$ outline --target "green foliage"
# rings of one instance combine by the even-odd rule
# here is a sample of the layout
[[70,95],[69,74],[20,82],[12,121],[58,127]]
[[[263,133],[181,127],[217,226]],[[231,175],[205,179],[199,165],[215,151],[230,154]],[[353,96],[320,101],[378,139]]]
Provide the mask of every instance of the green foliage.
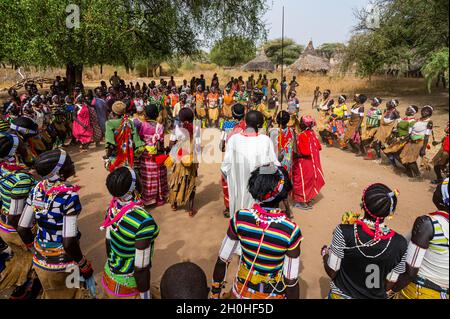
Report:
[[297,44],[294,40],[290,39],[284,39],[284,43],[281,39],[276,39],[267,42],[264,46],[265,53],[272,62],[274,64],[278,66],[279,65],[283,64],[283,60],[282,49],[284,49],[284,64],[289,65],[293,64],[299,57],[304,50],[304,46]]
[[450,49],[446,48],[439,51],[433,53],[427,61],[425,65],[423,66],[422,71],[426,79],[429,92],[431,92],[431,88],[433,81],[437,79],[440,75],[444,75],[447,84],[449,81],[449,50]]
[[224,39],[215,43],[210,53],[210,61],[220,66],[234,66],[245,63],[254,58],[255,56],[256,47],[253,41],[250,39],[242,37],[228,37]]

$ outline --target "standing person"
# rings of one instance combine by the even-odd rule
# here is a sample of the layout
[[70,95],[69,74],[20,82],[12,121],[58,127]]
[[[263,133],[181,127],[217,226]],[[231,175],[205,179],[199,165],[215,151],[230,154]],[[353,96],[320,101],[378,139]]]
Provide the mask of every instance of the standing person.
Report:
[[269,93],[269,82],[267,78],[267,75],[264,75],[261,82],[261,89],[264,96],[265,97],[267,97]]
[[73,137],[81,144],[80,149],[81,147],[82,152],[86,152],[90,144],[93,140],[94,133],[93,128],[91,124],[90,117],[90,112],[88,107],[84,101],[83,97],[81,94],[76,97],[75,102],[76,113],[74,119],[72,131]]
[[[442,173],[443,169],[449,164],[449,122],[447,122],[445,133],[446,134],[440,144],[442,144],[440,149],[433,159],[432,162],[437,179],[432,181],[432,183],[436,185],[440,183],[444,180]],[[437,146],[440,142],[434,142],[433,145]]]
[[170,153],[171,159],[174,163],[171,176],[169,180],[169,202],[173,211],[176,211],[181,206],[185,205],[190,217],[194,217],[197,212],[194,206],[196,187],[196,180],[198,176],[198,163],[194,155],[195,146],[194,131],[194,114],[190,108],[183,108],[179,114],[180,125],[176,126],[170,138],[170,145],[171,149]]
[[278,95],[276,91],[272,90],[271,98],[267,101],[267,107],[264,102],[260,103],[257,109],[259,111],[263,114],[265,119],[264,128],[268,131],[272,126],[273,122],[277,116],[280,104],[279,105]]
[[250,97],[245,88],[240,88],[240,90],[236,91],[235,92],[234,101],[247,107],[248,107],[249,101],[250,101]]
[[[350,119],[349,119],[344,137],[344,140],[346,144],[351,146],[353,151],[357,153],[359,152],[358,146],[361,142],[361,127],[365,114],[365,107],[364,105],[367,100],[366,96],[362,94],[359,94],[354,97],[355,104],[351,107],[350,112]],[[342,148],[346,149],[347,147]]]
[[110,85],[116,90],[119,90],[120,82],[121,80],[119,76],[118,75],[117,71],[115,71],[113,77],[112,75],[109,81]]
[[369,160],[373,159],[373,154],[371,149],[371,145],[377,132],[379,128],[382,117],[382,112],[379,107],[382,102],[382,98],[374,97],[371,101],[371,106],[368,111],[366,117],[364,128],[362,131],[361,141],[360,148],[361,155],[367,155],[367,159]]
[[309,116],[303,116],[300,120],[300,126],[301,132],[297,137],[296,144],[296,152],[294,156],[293,173],[292,173],[294,189],[293,194],[293,198],[296,203],[294,207],[306,210],[311,210],[313,207],[312,202],[319,194],[325,183],[325,181],[320,159],[320,152],[322,149],[321,145],[315,134],[314,130],[315,122],[313,118]]
[[222,113],[222,117],[229,120],[233,118],[232,111],[232,107],[234,103],[234,97],[235,93],[231,88],[230,86],[227,86],[224,92],[223,99]]
[[286,76],[284,76],[282,81],[281,84],[281,94],[284,99],[284,101],[288,102],[288,96],[287,91],[288,85]]
[[[233,135],[238,134],[242,132],[246,129],[245,116],[245,107],[241,104],[235,104],[232,108],[233,119],[229,120],[225,120],[223,124],[221,129],[222,133],[221,139],[219,147],[224,154],[226,150],[226,144]],[[225,218],[230,218],[229,203],[229,194],[228,185],[227,181],[222,174],[221,179],[223,189],[225,210],[223,214]]]
[[315,89],[313,94],[312,109],[317,108],[318,103],[319,99],[322,94],[320,90],[320,88],[318,85]]
[[408,247],[406,261],[406,272],[401,276],[392,290],[398,295],[399,299],[449,299],[449,193],[448,188],[449,178],[437,186],[433,196],[433,202],[438,211],[417,218],[413,227],[410,241]]
[[398,194],[383,184],[372,184],[363,193],[361,205],[364,216],[355,222],[338,225],[333,234],[332,242],[330,247],[324,246],[321,252],[325,270],[331,280],[331,289],[328,299],[387,299],[387,293],[394,285],[405,270],[405,265],[407,249],[407,242],[405,238],[388,227],[384,222],[388,217],[393,215],[397,207],[398,201]]
[[287,110],[290,115],[291,118],[289,124],[288,122],[288,126],[294,128],[294,130],[298,133],[300,129],[299,128],[299,121],[300,103],[299,99],[296,97],[296,93],[295,92],[291,92],[289,96]]
[[238,247],[242,247],[242,255],[239,262],[239,269],[233,281],[233,286],[231,292],[231,299],[299,299],[299,287],[300,245],[303,238],[299,226],[294,222],[288,219],[285,213],[279,207],[280,202],[286,200],[292,188],[290,179],[285,169],[272,165],[257,168],[251,173],[248,183],[248,189],[255,203],[248,209],[239,209],[231,219],[227,234],[224,239],[214,270],[211,299],[220,299],[228,266],[234,254],[238,252]]
[[27,168],[18,162],[16,158],[26,156],[26,148],[22,139],[16,134],[5,132],[0,132],[0,139],[0,242],[4,243],[9,252],[9,256],[5,264],[5,269],[0,270],[0,291],[15,287],[10,299],[22,299],[35,298],[40,290],[40,284],[38,280],[33,280],[32,271],[32,254],[22,242],[17,232],[17,228],[25,205],[26,199],[36,183],[35,178],[29,173]]
[[420,178],[420,173],[417,161],[419,157],[423,158],[426,154],[427,147],[429,142],[430,136],[432,136],[433,124],[431,120],[434,110],[432,106],[424,106],[421,111],[421,117],[413,126],[410,133],[410,139],[403,149],[400,155],[400,160],[405,167],[408,175],[412,178]]
[[156,161],[164,157],[164,126],[156,121],[158,116],[158,109],[156,105],[150,103],[145,109],[147,120],[141,123],[139,130],[139,135],[141,139],[145,144],[145,150],[140,159],[139,171],[143,187],[142,196],[145,206],[154,205],[161,206],[165,204],[168,192],[167,175],[167,170],[162,161]]
[[209,127],[212,127],[213,123],[215,128],[219,127],[219,123],[220,105],[220,95],[217,90],[216,87],[211,87],[210,92],[207,96],[206,101],[206,105],[208,114],[209,122]]
[[207,91],[206,90],[206,81],[203,74],[201,74],[200,77],[199,81],[199,85],[201,86],[203,92]]
[[279,165],[273,145],[269,137],[258,133],[262,127],[264,120],[263,115],[259,112],[255,111],[251,111],[246,114],[245,120],[246,126],[245,131],[232,136],[228,141],[223,162],[222,161],[221,171],[227,181],[230,192],[230,214],[233,216],[238,210],[251,208],[255,202],[248,190],[248,181],[252,171],[259,166],[271,164]]
[[401,119],[390,135],[386,142],[387,147],[383,151],[386,155],[393,166],[397,167],[396,161],[400,161],[399,156],[403,148],[409,140],[409,134],[417,120],[416,120],[415,116],[419,110],[417,106],[412,105],[407,108],[405,112],[405,117]]
[[108,175],[106,182],[107,189],[113,197],[108,208],[105,221],[100,229],[106,230],[106,243],[107,259],[102,276],[103,299],[152,299],[150,290],[152,258],[154,250],[154,243],[159,233],[159,228],[150,213],[145,210],[137,199],[142,188],[139,178],[133,169],[122,166]]
[[126,105],[120,101],[116,101],[112,107],[112,118],[106,122],[105,143],[106,155],[104,156],[106,167],[110,172],[119,167],[124,166],[128,166],[133,167],[134,163],[134,158],[139,155],[143,150],[143,143],[140,139],[133,121],[128,116],[126,113]]
[[109,112],[106,101],[103,97],[103,94],[101,88],[97,88],[95,91],[95,95],[96,95],[92,102],[95,108],[96,113],[99,124],[102,131],[103,137],[105,133],[105,125],[108,118]]
[[381,158],[381,150],[386,147],[388,140],[396,126],[399,118],[400,120],[400,115],[397,109],[399,102],[398,100],[391,100],[387,102],[385,112],[384,112],[378,129],[374,137],[373,146],[379,159]]
[[329,122],[329,131],[333,139],[338,141],[339,145],[343,148],[345,146],[344,139],[345,130],[346,126],[346,121],[349,115],[348,108],[346,104],[347,96],[345,95],[340,95],[338,99],[338,104],[332,108],[331,115]]
[[331,97],[331,91],[326,89],[323,93],[323,95],[322,99],[317,108],[318,113],[317,124],[317,129],[321,138],[323,143],[327,143],[328,138],[328,134],[329,135],[327,130],[328,126],[328,120],[330,115],[330,111],[333,105],[334,105],[334,101]]
[[[67,180],[75,175],[75,167],[69,155],[63,150],[54,150],[43,153],[36,161],[36,171],[43,179],[33,190],[27,200],[19,225],[18,231],[24,243],[29,249],[33,249],[33,267],[43,287],[42,299],[78,299],[83,297],[82,289],[70,288],[67,284],[74,269],[78,269],[80,274],[86,281],[87,288],[95,295],[95,285],[92,266],[83,254],[79,242],[81,235],[78,229],[78,217],[82,209],[78,193],[79,186],[67,184]],[[35,220],[37,227],[36,237],[33,235],[32,228]]]
[[205,128],[206,126],[206,102],[205,93],[201,85],[200,84],[197,88],[197,92],[195,94],[195,108],[196,114],[198,119],[202,121],[202,127]]

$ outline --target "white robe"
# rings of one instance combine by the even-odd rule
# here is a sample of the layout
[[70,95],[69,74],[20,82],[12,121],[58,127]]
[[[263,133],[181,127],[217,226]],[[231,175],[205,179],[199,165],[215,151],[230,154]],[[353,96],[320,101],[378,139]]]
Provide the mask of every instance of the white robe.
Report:
[[257,168],[264,165],[273,164],[280,166],[280,164],[275,153],[273,144],[269,137],[265,135],[251,136],[245,136],[242,134],[236,134],[231,137],[227,143],[225,155],[221,168],[222,173],[226,176],[228,184],[229,193],[230,215],[233,216],[239,209],[251,209],[255,202],[248,190],[248,182],[252,172]]

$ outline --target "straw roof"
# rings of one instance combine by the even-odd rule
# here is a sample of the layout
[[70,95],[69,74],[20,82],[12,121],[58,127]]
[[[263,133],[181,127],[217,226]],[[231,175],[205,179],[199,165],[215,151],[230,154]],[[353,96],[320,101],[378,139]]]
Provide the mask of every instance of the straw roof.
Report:
[[301,73],[302,72],[327,72],[331,69],[330,62],[326,59],[318,55],[314,48],[312,41],[310,41],[307,47],[299,58],[291,67],[292,71]]
[[243,66],[242,69],[245,71],[268,71],[272,72],[276,69],[273,63],[269,60],[264,51],[264,49],[261,49],[258,53],[256,58],[252,60]]

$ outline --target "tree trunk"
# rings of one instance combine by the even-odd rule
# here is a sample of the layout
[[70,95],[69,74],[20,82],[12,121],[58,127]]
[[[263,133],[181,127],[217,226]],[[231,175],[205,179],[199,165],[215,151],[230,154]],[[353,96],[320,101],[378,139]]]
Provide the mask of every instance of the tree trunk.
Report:
[[66,73],[68,94],[71,94],[77,83],[83,84],[82,83],[82,82],[83,65],[77,65],[73,63],[69,62],[66,66]]
[[100,74],[103,75],[103,64],[101,64],[100,67]]
[[130,67],[128,62],[125,62],[126,75],[127,74],[131,73],[130,72]]

